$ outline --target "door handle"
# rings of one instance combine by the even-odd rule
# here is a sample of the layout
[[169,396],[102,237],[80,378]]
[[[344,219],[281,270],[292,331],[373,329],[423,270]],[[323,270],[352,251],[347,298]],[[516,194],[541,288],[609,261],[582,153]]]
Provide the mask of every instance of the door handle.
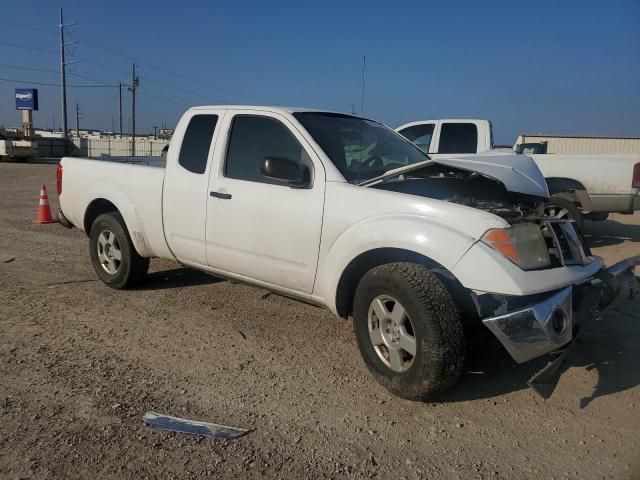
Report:
[[228,193],[224,193],[212,191],[210,193],[211,198],[212,197],[214,197],[222,199],[231,199],[232,197],[232,195]]

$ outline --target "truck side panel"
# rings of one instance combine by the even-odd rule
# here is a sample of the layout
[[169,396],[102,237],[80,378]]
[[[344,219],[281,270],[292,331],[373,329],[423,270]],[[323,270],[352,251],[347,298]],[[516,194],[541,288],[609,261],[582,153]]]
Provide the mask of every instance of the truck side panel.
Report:
[[584,185],[591,199],[591,211],[622,212],[632,212],[634,200],[640,189],[632,187],[632,181],[634,165],[640,162],[640,155],[562,155],[548,154],[546,155],[530,155],[543,173],[545,177],[559,177],[570,178],[578,181]]
[[137,252],[142,256],[153,257],[173,258],[164,237],[162,215],[162,189],[165,169],[157,167],[79,158],[64,157],[61,161],[63,169],[62,194],[60,196],[60,204],[66,218],[77,228],[85,230],[84,222],[88,207],[95,201],[103,199],[113,204],[122,215]]

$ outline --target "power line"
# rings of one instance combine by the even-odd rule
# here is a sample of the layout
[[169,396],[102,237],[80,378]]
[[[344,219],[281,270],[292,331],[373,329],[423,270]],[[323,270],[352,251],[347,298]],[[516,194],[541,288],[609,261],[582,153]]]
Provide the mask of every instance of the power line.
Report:
[[[148,62],[143,62],[132,56],[79,37],[73,36],[76,40],[93,47],[134,62],[138,64],[147,66],[163,72],[172,76],[193,82],[209,88],[213,88],[237,96],[272,104],[272,102],[228,88],[210,84],[202,81]],[[0,23],[16,27],[41,31],[58,35],[56,32],[49,30],[18,23],[0,20]],[[157,81],[152,80],[146,77],[146,81],[160,85],[195,96],[203,97],[204,95],[177,88]],[[52,50],[48,50],[29,46],[0,42],[2,44],[9,46],[50,53],[59,53]],[[82,59],[84,60],[109,69],[123,73],[117,69],[85,58]],[[220,101],[220,99],[206,95],[206,97]],[[74,54],[70,54],[80,59],[80,57]]]
[[0,23],[12,26],[17,27],[33,30],[40,31],[52,34],[57,36],[58,32],[51,30],[39,27],[31,26],[8,21],[4,20],[0,20]]
[[68,72],[68,74],[77,77],[87,80],[102,84],[102,86],[109,87],[114,87],[114,88],[118,87],[118,85],[112,84],[108,84],[100,80],[99,80],[86,76],[73,72]]
[[0,42],[0,45],[8,46],[16,48],[20,48],[30,50],[48,53],[53,53],[57,54],[58,52],[54,50],[46,49],[35,47],[24,45],[5,42]]
[[[217,102],[223,102],[219,98],[188,90],[173,86],[166,83],[155,80],[146,76],[140,76],[140,79],[150,83],[154,84],[173,90],[200,98],[208,98],[213,100]],[[74,57],[80,60],[85,61],[91,64],[126,75],[129,75],[129,73],[109,65],[90,59],[74,54],[70,54]]]
[[71,53],[70,56],[74,56],[73,57],[88,63],[108,69],[128,76],[129,72],[120,69],[101,63],[94,60],[83,57],[78,55],[74,53]]
[[[59,87],[63,86],[61,84],[41,82],[31,81],[30,80],[18,79],[0,78],[0,81],[22,83],[27,84],[47,86]],[[117,88],[117,85],[67,85],[67,87],[80,88]]]
[[54,73],[59,74],[59,70],[44,69],[40,68],[31,67],[27,67],[20,65],[4,64],[0,64],[0,68],[1,67],[26,70],[35,71]]
[[163,67],[147,62],[143,62],[127,54],[122,53],[116,50],[100,45],[96,43],[76,36],[77,40],[93,47],[135,62],[138,64],[143,65],[162,71],[167,74],[209,87],[217,89],[235,95],[255,100],[264,101],[264,100],[257,97],[223,87],[212,85],[210,84],[167,69]]
[[182,106],[186,106],[189,107],[193,105],[193,104],[177,101],[163,97],[138,91],[137,94],[142,96],[156,99]]

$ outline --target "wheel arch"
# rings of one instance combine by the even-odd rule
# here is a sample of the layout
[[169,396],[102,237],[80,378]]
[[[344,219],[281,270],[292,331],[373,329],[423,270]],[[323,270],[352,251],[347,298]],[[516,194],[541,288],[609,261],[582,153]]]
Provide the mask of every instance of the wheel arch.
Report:
[[112,201],[102,197],[93,199],[86,208],[83,220],[83,226],[85,234],[89,237],[91,227],[98,216],[107,213],[118,213],[122,218],[124,223],[124,227],[128,232],[136,252],[141,256],[146,257],[150,256],[148,253],[146,243],[141,235],[136,235],[132,234],[130,214],[122,210]]
[[556,196],[570,201],[574,203],[582,210],[586,212],[591,211],[591,199],[585,186],[579,181],[571,178],[563,177],[548,177],[546,180],[550,196]]
[[120,213],[117,207],[110,201],[104,198],[97,198],[90,202],[86,209],[83,221],[83,228],[86,235],[89,236],[91,227],[98,216],[105,213],[115,212]]
[[335,294],[335,304],[338,315],[343,318],[348,318],[352,312],[354,296],[359,281],[370,269],[386,264],[400,262],[412,263],[422,265],[435,273],[444,284],[465,317],[470,314],[477,315],[477,310],[470,291],[464,287],[451,272],[442,265],[428,256],[406,249],[385,247],[368,250],[360,254],[351,260],[340,276]]

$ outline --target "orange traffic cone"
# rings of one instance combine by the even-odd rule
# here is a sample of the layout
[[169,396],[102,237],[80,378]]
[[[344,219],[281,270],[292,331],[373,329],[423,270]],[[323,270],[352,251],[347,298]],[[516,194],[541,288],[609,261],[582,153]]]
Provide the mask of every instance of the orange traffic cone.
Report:
[[34,219],[33,223],[40,224],[56,223],[58,221],[53,218],[50,207],[47,193],[46,186],[42,184],[40,195],[38,214],[38,218]]

